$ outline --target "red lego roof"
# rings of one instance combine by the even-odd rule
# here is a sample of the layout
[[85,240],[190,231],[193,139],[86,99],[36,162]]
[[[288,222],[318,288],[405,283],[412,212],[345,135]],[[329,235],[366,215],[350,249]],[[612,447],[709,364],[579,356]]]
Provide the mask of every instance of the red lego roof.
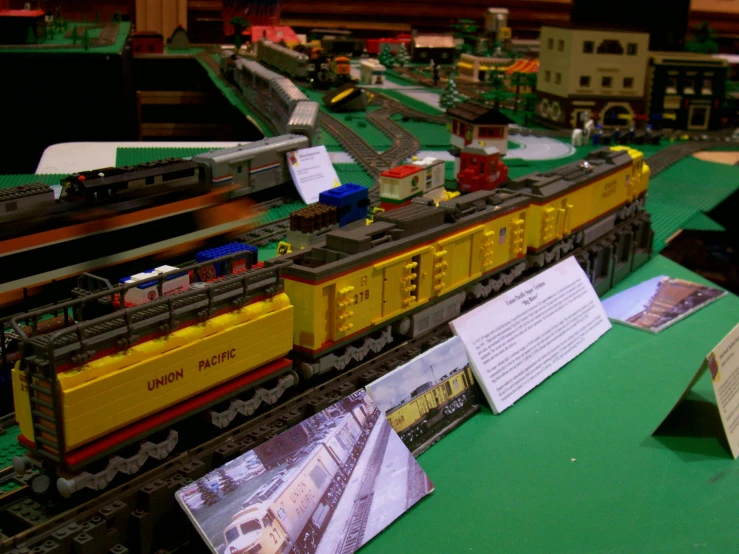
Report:
[[533,73],[539,71],[539,60],[537,59],[535,60],[518,60],[507,69],[506,72],[507,74],[511,74],[515,72],[526,73]]
[[398,179],[407,177],[424,169],[416,165],[406,164],[391,169],[380,174],[384,177],[394,178]]
[[252,26],[250,28],[253,43],[265,37],[266,32],[266,40],[276,43],[278,43],[282,40],[289,44],[294,43],[299,44],[300,41],[293,29],[288,26]]
[[0,12],[0,17],[19,17],[36,18],[45,16],[45,10],[22,10],[2,9]]

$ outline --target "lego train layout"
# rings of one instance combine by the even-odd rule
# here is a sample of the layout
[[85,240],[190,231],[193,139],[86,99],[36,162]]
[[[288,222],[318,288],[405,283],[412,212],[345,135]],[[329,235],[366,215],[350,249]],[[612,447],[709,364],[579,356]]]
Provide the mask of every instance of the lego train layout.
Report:
[[[576,255],[600,294],[649,259],[652,237],[648,214],[643,209],[650,174],[641,153],[623,146],[595,151],[582,160],[546,173],[536,173],[507,182],[503,187],[466,194],[437,205],[420,198],[408,205],[377,215],[369,226],[361,218],[326,233],[318,243],[256,265],[242,250],[188,267],[174,268],[95,291],[78,291],[78,299],[17,317],[12,326],[22,343],[21,358],[13,371],[17,416],[28,455],[14,461],[19,474],[37,467],[36,490],[48,488],[56,475],[58,492],[67,497],[85,488],[104,490],[119,473],[134,474],[150,459],[162,460],[175,453],[179,435],[168,428],[187,415],[230,401],[236,404],[226,410],[238,414],[242,393],[258,390],[268,405],[302,378],[308,382],[317,376],[366,362],[392,345],[424,336],[479,302],[565,256]],[[147,285],[154,298],[137,306],[130,292]],[[39,324],[53,315],[58,322],[50,331]],[[210,415],[215,426],[227,425],[231,419]],[[324,204],[326,213],[342,208]]]

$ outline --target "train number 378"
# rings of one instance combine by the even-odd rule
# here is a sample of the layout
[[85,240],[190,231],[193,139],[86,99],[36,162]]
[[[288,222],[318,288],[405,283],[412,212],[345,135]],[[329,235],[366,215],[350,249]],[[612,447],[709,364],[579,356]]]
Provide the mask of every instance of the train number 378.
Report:
[[355,305],[361,302],[369,299],[369,290],[363,290],[365,291],[360,291],[358,294],[354,295],[354,300],[353,302]]

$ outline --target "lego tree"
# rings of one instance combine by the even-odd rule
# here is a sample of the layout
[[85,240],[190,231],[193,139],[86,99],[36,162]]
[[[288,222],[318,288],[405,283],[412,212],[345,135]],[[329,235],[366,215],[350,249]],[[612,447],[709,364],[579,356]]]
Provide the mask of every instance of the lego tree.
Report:
[[452,108],[462,101],[462,98],[458,90],[454,76],[450,74],[446,85],[440,96],[439,105],[444,109]]
[[244,17],[240,16],[234,16],[228,21],[234,28],[234,44],[237,51],[241,47],[242,41],[243,31],[251,25]]
[[83,49],[88,50],[89,48],[89,39],[88,30],[89,29],[85,28],[83,33],[82,40],[82,45]]
[[487,101],[493,103],[495,109],[499,109],[502,102],[515,96],[506,89],[506,74],[496,66],[488,74],[488,82],[492,89],[482,94],[482,98]]
[[514,111],[518,112],[520,97],[521,99],[521,87],[526,86],[527,84],[527,75],[521,72],[517,71],[512,73],[510,81],[511,85],[515,87],[515,96]]
[[29,27],[27,36],[26,41],[27,44],[34,44],[38,43],[36,34],[34,31],[31,27]]
[[708,54],[713,54],[718,52],[718,44],[716,41],[716,34],[714,30],[708,22],[703,22],[695,27],[685,46],[687,51]]
[[95,23],[99,23],[100,21],[100,13],[99,9],[96,9],[95,12],[94,17],[94,21]]
[[404,67],[404,65],[410,62],[410,56],[404,43],[401,43],[398,51],[395,57],[395,61],[397,62],[400,67]]
[[471,19],[459,19],[451,25],[454,38],[461,38],[463,42],[457,47],[458,53],[468,53],[472,52],[477,41],[479,32],[479,26],[475,20]]
[[535,110],[538,97],[535,93],[531,92],[523,95],[522,99],[523,103],[524,119],[524,126],[528,126],[530,122],[533,118],[535,114]]
[[77,42],[78,37],[77,30],[77,26],[75,25],[72,30],[71,39],[72,37],[73,44],[76,44]]
[[380,63],[386,67],[386,69],[390,69],[394,66],[395,62],[393,55],[388,44],[383,44],[382,48],[378,57]]

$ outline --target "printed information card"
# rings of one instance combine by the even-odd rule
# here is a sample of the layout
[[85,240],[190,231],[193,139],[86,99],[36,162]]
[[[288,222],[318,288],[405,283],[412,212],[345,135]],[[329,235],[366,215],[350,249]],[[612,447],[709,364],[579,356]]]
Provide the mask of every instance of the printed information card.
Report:
[[716,400],[716,404],[731,453],[735,459],[739,457],[739,323],[708,355],[683,394],[663,422],[674,412],[706,371],[710,371],[711,379]]
[[287,153],[288,166],[295,185],[302,199],[307,204],[318,203],[320,193],[331,188],[340,186],[340,182],[325,146],[320,146],[293,151]]
[[478,381],[495,414],[502,412],[591,345],[612,327],[592,286],[574,257],[570,257],[453,321],[450,325],[464,343]]

